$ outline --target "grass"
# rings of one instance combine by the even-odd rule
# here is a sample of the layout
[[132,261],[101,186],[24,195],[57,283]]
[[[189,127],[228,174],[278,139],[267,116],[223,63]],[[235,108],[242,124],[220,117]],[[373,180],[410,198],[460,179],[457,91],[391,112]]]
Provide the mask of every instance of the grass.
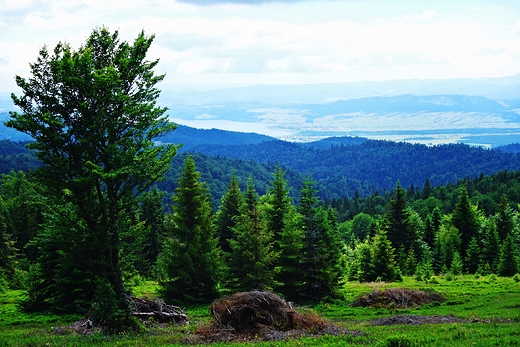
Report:
[[[329,303],[324,303],[311,307],[322,316],[347,329],[362,331],[362,336],[326,336],[275,342],[252,342],[217,344],[211,346],[241,346],[269,347],[287,346],[389,346],[411,347],[418,346],[520,346],[520,284],[512,279],[493,276],[471,276],[460,276],[448,282],[444,277],[437,277],[437,283],[416,282],[413,278],[405,278],[403,283],[347,283],[344,287],[346,300]],[[23,297],[21,291],[10,291],[0,295],[0,346],[176,346],[196,343],[192,335],[198,326],[209,323],[210,318],[207,306],[186,307],[186,311],[191,322],[188,326],[171,326],[160,329],[152,328],[140,335],[124,334],[113,336],[105,336],[100,334],[82,335],[70,333],[56,334],[55,326],[68,326],[78,318],[74,316],[60,316],[42,313],[34,314],[20,311],[16,303]],[[412,309],[393,310],[358,307],[354,308],[347,305],[358,297],[375,289],[381,290],[395,287],[403,287],[420,290],[434,290],[448,299],[442,304],[435,303]],[[396,314],[437,315],[453,315],[467,320],[472,323],[377,326],[371,325],[371,320]],[[156,296],[156,284],[152,282],[145,282],[134,288],[134,294],[152,297]]]

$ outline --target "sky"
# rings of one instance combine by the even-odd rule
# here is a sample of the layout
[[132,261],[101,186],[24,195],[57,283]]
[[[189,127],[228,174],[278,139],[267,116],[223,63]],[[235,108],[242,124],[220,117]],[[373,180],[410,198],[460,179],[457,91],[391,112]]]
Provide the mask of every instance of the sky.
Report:
[[142,29],[148,35],[157,35],[149,52],[150,60],[160,58],[157,73],[165,73],[166,77],[159,87],[163,89],[206,89],[255,84],[299,84],[406,79],[437,79],[511,76],[520,73],[520,0],[309,0],[264,1],[256,0],[131,0],[43,0],[0,0],[0,93],[17,91],[14,76],[29,77],[29,63],[36,61],[39,49],[45,45],[51,49],[62,40],[77,48],[82,44],[94,28],[102,26],[119,31],[121,39],[132,41]]

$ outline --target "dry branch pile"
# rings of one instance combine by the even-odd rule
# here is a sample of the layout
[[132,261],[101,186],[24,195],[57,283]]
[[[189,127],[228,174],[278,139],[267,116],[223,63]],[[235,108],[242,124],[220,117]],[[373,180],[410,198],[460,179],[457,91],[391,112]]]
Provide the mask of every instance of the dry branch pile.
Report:
[[464,323],[468,323],[468,321],[460,318],[455,317],[454,315],[444,316],[435,315],[433,316],[407,315],[397,315],[389,317],[377,319],[372,321],[372,325],[378,326],[393,325],[410,325],[433,324],[441,324]]
[[150,300],[139,298],[132,298],[133,306],[132,315],[143,321],[153,320],[160,323],[171,323],[188,324],[189,322],[187,317],[183,310],[179,307],[166,304],[161,300],[158,299],[154,300]]
[[409,308],[419,306],[430,303],[435,301],[441,303],[445,301],[446,299],[436,292],[428,292],[413,290],[402,288],[391,288],[383,291],[373,290],[370,294],[364,295],[359,298],[350,305],[353,307],[376,307],[393,309],[394,308]]
[[347,333],[323,320],[318,315],[311,313],[302,313],[295,310],[292,305],[275,294],[267,291],[240,292],[215,301],[209,307],[214,320],[211,325],[198,329],[197,334],[204,342],[227,341],[235,341],[255,339],[266,340],[277,340],[303,336],[325,334],[333,334],[337,335]]

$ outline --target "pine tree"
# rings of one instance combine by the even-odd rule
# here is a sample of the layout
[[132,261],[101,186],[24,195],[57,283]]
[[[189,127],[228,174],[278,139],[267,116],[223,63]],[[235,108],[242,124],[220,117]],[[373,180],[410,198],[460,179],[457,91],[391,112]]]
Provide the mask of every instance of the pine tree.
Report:
[[14,245],[15,243],[11,236],[8,232],[7,227],[4,216],[5,211],[4,208],[4,204],[0,196],[0,275],[4,273],[9,277],[12,277],[15,269],[16,263],[16,258],[17,250]]
[[512,235],[510,233],[505,239],[502,245],[500,254],[499,273],[501,276],[505,276],[510,277],[514,275],[519,272],[519,268],[518,259],[519,255],[518,252],[518,248]]
[[279,271],[277,278],[279,285],[277,289],[286,299],[293,300],[297,300],[303,297],[302,288],[306,270],[304,266],[305,256],[303,251],[305,244],[305,233],[301,227],[302,223],[302,216],[293,209],[286,217],[283,230],[281,234],[278,244],[280,248],[280,255],[277,264]]
[[449,269],[453,261],[454,256],[456,252],[460,257],[460,234],[457,228],[456,228],[451,224],[448,219],[443,219],[440,228],[439,232],[437,235],[437,241],[439,245],[439,265],[436,267]]
[[172,198],[173,202],[171,215],[167,215],[166,238],[158,259],[158,264],[162,277],[160,281],[160,292],[162,297],[169,302],[176,303],[196,302],[214,299],[217,294],[217,287],[220,277],[220,255],[214,222],[214,214],[211,207],[209,192],[204,182],[200,182],[200,172],[197,171],[193,157],[189,154],[186,158],[182,172],[178,180],[178,185]]
[[312,179],[309,175],[304,181],[300,193],[300,199],[297,209],[298,213],[302,216],[302,229],[304,230],[305,238],[304,250],[305,258],[304,267],[306,271],[303,286],[303,292],[305,297],[310,300],[321,299],[325,297],[334,297],[337,293],[338,288],[343,275],[343,270],[341,262],[342,250],[343,247],[339,233],[335,224],[335,217],[330,210],[326,210],[321,206],[317,206],[318,200]]
[[425,221],[425,230],[423,240],[430,248],[434,248],[435,239],[435,235],[439,232],[441,218],[440,209],[436,205],[431,214],[428,215]]
[[484,225],[483,232],[483,245],[481,261],[481,268],[488,268],[493,273],[498,273],[498,267],[500,259],[500,239],[497,230],[495,221],[493,219],[489,219]]
[[394,249],[386,236],[386,231],[379,227],[375,235],[372,240],[371,250],[372,254],[372,266],[373,276],[387,282],[394,281],[397,277],[396,265],[394,257]]
[[411,220],[410,212],[407,207],[406,193],[398,181],[395,191],[395,197],[388,203],[388,210],[386,214],[385,219],[387,234],[388,239],[391,241],[393,247],[398,249],[402,244],[407,252],[411,248],[416,248],[416,242],[418,238],[417,231],[413,229],[413,226]]
[[470,274],[474,274],[476,273],[481,262],[481,248],[478,243],[475,237],[474,239],[474,236],[471,240],[467,250],[466,259],[465,264],[466,262],[466,268],[468,273]]
[[164,238],[164,222],[165,216],[163,204],[163,199],[166,193],[161,191],[155,185],[150,191],[145,194],[141,203],[140,204],[140,213],[139,217],[141,221],[144,221],[144,225],[147,230],[145,244],[143,251],[144,260],[148,263],[145,270],[149,270],[150,266],[155,264]]
[[406,257],[405,268],[403,272],[406,275],[411,275],[415,272],[417,264],[417,259],[416,261],[415,253],[413,249],[410,249]]
[[220,209],[217,213],[217,232],[219,236],[219,247],[226,253],[231,253],[231,248],[228,241],[233,238],[233,229],[236,225],[238,216],[240,216],[242,207],[244,201],[242,193],[240,189],[239,182],[234,171],[233,170],[227,190],[221,199]]
[[513,213],[506,195],[502,195],[501,198],[498,211],[496,217],[496,222],[497,230],[501,243],[505,240],[507,236],[513,233],[515,226],[514,227]]
[[468,192],[466,188],[462,187],[459,193],[458,201],[452,216],[452,223],[455,228],[457,228],[460,234],[461,242],[460,249],[461,257],[465,258],[468,247],[470,242],[473,237],[478,237],[478,234],[480,226],[478,220],[476,211],[474,206],[472,206],[469,200]]
[[459,252],[454,252],[452,258],[452,260],[450,266],[450,272],[454,275],[458,275],[462,274],[463,268],[463,263],[460,255]]
[[276,283],[274,279],[276,274],[275,265],[278,255],[274,250],[274,246],[273,233],[266,228],[266,224],[262,218],[259,208],[259,199],[255,190],[251,177],[248,181],[243,211],[237,219],[235,227],[233,227],[233,237],[228,240],[232,251],[230,257],[229,276],[229,288],[238,291],[265,290],[272,290]]
[[365,240],[365,241],[356,245],[355,251],[356,255],[355,259],[356,262],[353,267],[354,272],[356,269],[357,271],[356,277],[359,282],[367,282],[375,280],[372,257],[372,249],[371,244],[369,240]]
[[[282,169],[280,165],[277,165],[274,172],[271,184],[268,188],[266,199],[266,205],[265,215],[267,222],[267,228],[274,233],[275,242],[278,242],[284,227],[285,218],[293,206],[289,194],[291,189],[287,186],[287,182],[284,177],[285,173]],[[276,244],[276,250],[278,250],[278,245]]]

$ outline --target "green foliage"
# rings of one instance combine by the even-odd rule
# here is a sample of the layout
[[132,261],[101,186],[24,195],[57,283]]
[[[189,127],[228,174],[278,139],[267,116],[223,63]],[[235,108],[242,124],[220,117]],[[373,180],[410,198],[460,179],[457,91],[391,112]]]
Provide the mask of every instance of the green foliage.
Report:
[[164,228],[165,216],[163,203],[163,199],[167,192],[160,191],[155,185],[152,189],[144,193],[138,208],[138,219],[142,225],[142,229],[145,235],[142,241],[141,261],[136,263],[136,267],[140,274],[145,277],[150,278],[151,274],[152,268],[156,263],[164,237]]
[[[116,300],[117,296],[115,291],[109,283],[105,282],[102,282],[97,285],[90,309],[88,315],[92,320],[94,324],[102,326],[104,334],[115,334],[128,331],[138,331],[140,328],[138,321],[134,318],[129,316],[127,313],[128,308],[120,305],[122,304]],[[130,305],[129,301],[122,305]]]
[[[51,53],[45,46],[40,51],[36,62],[30,65],[32,76],[28,79],[16,75],[16,83],[22,91],[22,96],[11,95],[14,103],[21,112],[11,112],[11,118],[6,125],[31,136],[35,141],[28,144],[42,165],[33,172],[38,183],[45,187],[46,203],[50,210],[34,243],[39,252],[37,264],[31,274],[35,280],[29,289],[29,298],[33,305],[47,305],[56,310],[83,312],[90,307],[99,281],[106,281],[111,286],[117,306],[128,316],[127,294],[124,286],[121,258],[124,244],[122,230],[127,230],[137,207],[138,197],[164,174],[177,150],[175,145],[155,146],[154,139],[176,128],[164,115],[166,109],[155,106],[160,91],[154,87],[164,76],[156,76],[153,71],[158,61],[147,61],[146,56],[154,37],[146,37],[142,31],[133,43],[121,42],[117,31],[113,33],[104,27],[93,30],[83,46],[74,51],[68,43],[59,43]],[[106,324],[110,325],[110,317],[105,317]]]
[[200,182],[200,172],[197,171],[193,157],[187,156],[183,171],[178,180],[179,185],[173,196],[172,214],[167,215],[166,234],[167,235],[158,258],[158,267],[161,275],[160,286],[161,284],[160,294],[167,302],[180,303],[213,300],[217,294],[217,285],[220,279],[220,252],[214,222],[215,217],[211,207],[208,190],[204,182]]
[[305,259],[303,251],[305,244],[305,234],[303,229],[301,228],[303,216],[293,209],[286,217],[284,224],[284,228],[282,232],[278,243],[280,250],[279,257],[277,263],[278,273],[276,277],[278,284],[276,291],[280,293],[288,300],[295,300],[303,296],[302,289],[306,270],[304,266]]
[[458,201],[452,216],[451,221],[453,225],[459,232],[461,244],[460,242],[461,256],[462,258],[466,257],[466,250],[467,250],[472,238],[477,237],[480,227],[477,217],[476,207],[472,206],[469,200],[468,191],[465,186],[460,189]]
[[388,238],[392,244],[393,247],[398,249],[402,244],[406,250],[416,247],[417,235],[417,230],[415,230],[412,221],[410,211],[407,207],[406,195],[405,191],[401,186],[399,182],[394,190],[395,196],[389,203],[387,212],[385,216],[385,225],[387,232]]
[[300,199],[297,209],[298,213],[302,216],[301,221],[301,227],[304,232],[305,237],[304,242],[304,260],[303,264],[305,271],[303,279],[302,293],[306,300],[312,300],[336,297],[339,284],[344,274],[342,259],[342,254],[343,244],[335,222],[336,217],[333,213],[331,209],[327,210],[321,206],[317,206],[318,200],[312,179],[309,175],[304,182],[300,191]]
[[375,277],[388,282],[394,281],[398,279],[396,268],[396,263],[394,257],[394,249],[391,243],[388,239],[384,230],[379,227],[373,238],[371,247],[372,257],[372,270]]
[[[244,199],[240,189],[239,182],[235,172],[233,170],[227,190],[222,197],[220,207],[217,213],[217,232],[219,236],[219,245],[222,250],[227,253],[231,253],[231,249],[229,242],[233,237],[233,229],[236,225],[237,218],[241,215],[241,211],[244,203]],[[252,176],[250,176],[250,180],[252,181]]]
[[501,276],[505,276],[510,277],[515,275],[519,271],[518,256],[518,246],[515,242],[513,235],[509,234],[505,239],[503,243],[501,248],[499,268],[498,271]]
[[284,227],[285,218],[292,208],[292,204],[290,196],[290,189],[284,176],[285,172],[280,165],[277,165],[273,174],[273,178],[267,192],[265,201],[266,205],[265,213],[265,217],[267,221],[267,228],[274,233],[275,242],[279,240]]
[[277,273],[275,265],[280,254],[274,250],[274,233],[266,228],[266,223],[262,218],[261,208],[259,205],[259,199],[254,188],[252,179],[250,179],[245,194],[245,202],[242,207],[241,215],[236,218],[236,224],[232,231],[234,233],[233,238],[229,240],[232,251],[230,258],[229,285],[230,289],[236,291],[267,290],[271,290],[276,286],[275,277]]
[[454,252],[450,267],[450,272],[454,275],[456,276],[462,274],[463,269],[463,265],[459,252]]
[[477,272],[478,268],[481,263],[481,248],[478,243],[475,237],[474,236],[471,240],[466,253],[466,262],[465,260],[466,265],[467,273],[471,274],[475,274]]

